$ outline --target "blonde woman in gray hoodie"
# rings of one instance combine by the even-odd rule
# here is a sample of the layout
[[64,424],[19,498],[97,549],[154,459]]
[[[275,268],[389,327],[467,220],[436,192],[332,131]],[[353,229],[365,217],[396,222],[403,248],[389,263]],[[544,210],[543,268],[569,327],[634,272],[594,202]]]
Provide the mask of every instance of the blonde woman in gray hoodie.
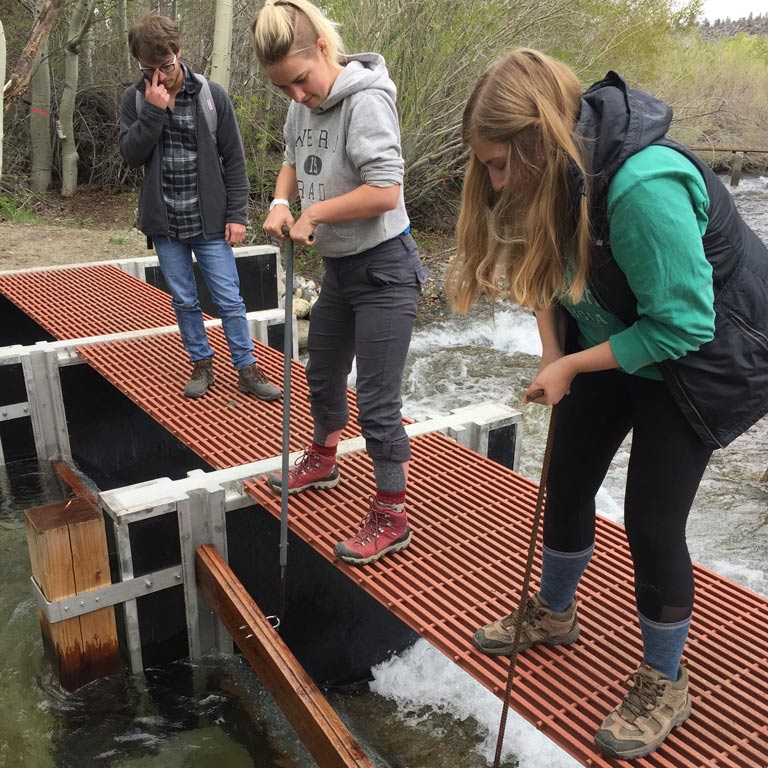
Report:
[[[344,55],[336,25],[308,0],[268,0],[252,24],[254,51],[269,79],[291,100],[284,128],[285,156],[263,230],[278,239],[287,227],[295,244],[313,246],[324,259],[325,273],[318,302],[313,308],[309,335],[307,372],[313,421],[313,441],[287,476],[290,494],[313,488],[333,488],[339,481],[335,450],[348,419],[347,378],[356,357],[358,419],[374,469],[376,490],[358,532],[335,546],[335,554],[346,562],[363,565],[406,548],[412,539],[405,508],[410,446],[402,421],[401,381],[421,288],[427,276],[412,238],[402,190],[404,169],[394,86],[382,57],[374,53]],[[281,492],[283,477],[273,474],[267,481],[274,491]],[[289,206],[298,197],[302,214],[295,220]]]

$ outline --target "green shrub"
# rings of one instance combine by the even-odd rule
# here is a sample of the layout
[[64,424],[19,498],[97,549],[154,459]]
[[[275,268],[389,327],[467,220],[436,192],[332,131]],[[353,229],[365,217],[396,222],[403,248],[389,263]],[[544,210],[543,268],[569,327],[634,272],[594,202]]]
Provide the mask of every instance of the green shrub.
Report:
[[768,38],[740,35],[728,39],[706,40],[697,33],[671,38],[660,59],[659,76],[649,82],[648,88],[672,105],[675,112],[673,131],[676,138],[689,145],[768,148]]
[[15,223],[34,223],[36,219],[33,212],[22,203],[10,198],[0,195],[0,218]]

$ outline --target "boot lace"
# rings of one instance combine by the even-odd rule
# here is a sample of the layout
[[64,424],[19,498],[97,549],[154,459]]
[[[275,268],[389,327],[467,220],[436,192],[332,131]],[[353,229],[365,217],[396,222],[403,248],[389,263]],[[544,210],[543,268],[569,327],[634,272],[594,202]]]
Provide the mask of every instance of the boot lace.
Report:
[[656,683],[643,674],[641,670],[637,670],[630,675],[625,684],[630,687],[620,707],[620,715],[627,720],[634,720],[638,717],[645,714],[656,707],[659,698],[663,693],[664,686]]
[[[534,626],[537,619],[540,618],[541,611],[538,610],[533,598],[530,596],[523,607],[522,630],[524,632],[527,625]],[[516,610],[501,620],[501,624],[505,630],[514,630],[518,610]]]
[[[250,375],[252,375],[255,381],[259,383],[270,383],[269,381],[258,365],[257,363],[253,363],[249,368]],[[245,373],[248,375],[248,372]]]
[[193,362],[193,370],[190,378],[193,380],[201,379],[206,377],[211,364],[208,360],[201,360]]
[[296,459],[294,468],[289,471],[289,479],[299,478],[320,466],[321,458],[319,454],[312,452],[308,446],[302,454]]
[[376,504],[373,495],[369,499],[370,508],[366,516],[361,522],[361,526],[357,533],[352,537],[352,541],[358,544],[363,544],[378,538],[380,534],[384,532],[384,526],[389,526],[391,517],[387,512]]

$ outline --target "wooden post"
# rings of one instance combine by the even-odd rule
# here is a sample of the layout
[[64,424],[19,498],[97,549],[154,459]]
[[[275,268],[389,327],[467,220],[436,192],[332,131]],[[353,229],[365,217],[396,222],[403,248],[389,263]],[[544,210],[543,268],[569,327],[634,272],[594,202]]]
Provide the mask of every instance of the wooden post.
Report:
[[207,544],[197,547],[195,561],[198,586],[266,687],[273,695],[299,737],[320,766],[324,768],[374,768],[344,724],[238,580],[215,547]]
[[[46,599],[53,602],[108,585],[111,581],[104,523],[99,508],[86,499],[76,498],[26,510],[25,519],[33,577]],[[52,624],[40,609],[41,626],[46,653],[54,667],[64,688],[73,690],[92,680],[121,672],[121,663],[113,607],[109,607]]]
[[744,156],[744,152],[742,151],[735,152],[735,156],[731,172],[730,186],[735,188],[739,184]]

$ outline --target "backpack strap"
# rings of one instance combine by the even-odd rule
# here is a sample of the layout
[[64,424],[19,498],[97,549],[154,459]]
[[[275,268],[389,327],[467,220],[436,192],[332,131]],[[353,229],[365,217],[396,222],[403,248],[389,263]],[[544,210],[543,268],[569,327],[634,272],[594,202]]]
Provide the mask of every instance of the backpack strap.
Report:
[[201,87],[198,96],[198,100],[202,109],[211,135],[215,144],[217,144],[217,112],[215,103],[213,99],[210,87],[208,80],[204,77],[193,73],[193,75]]
[[[194,77],[201,87],[198,93],[198,101],[202,110],[210,133],[215,145],[217,145],[217,111],[208,80],[202,76],[192,73]],[[135,103],[137,117],[140,113],[144,103],[144,96],[140,90],[136,87]]]

